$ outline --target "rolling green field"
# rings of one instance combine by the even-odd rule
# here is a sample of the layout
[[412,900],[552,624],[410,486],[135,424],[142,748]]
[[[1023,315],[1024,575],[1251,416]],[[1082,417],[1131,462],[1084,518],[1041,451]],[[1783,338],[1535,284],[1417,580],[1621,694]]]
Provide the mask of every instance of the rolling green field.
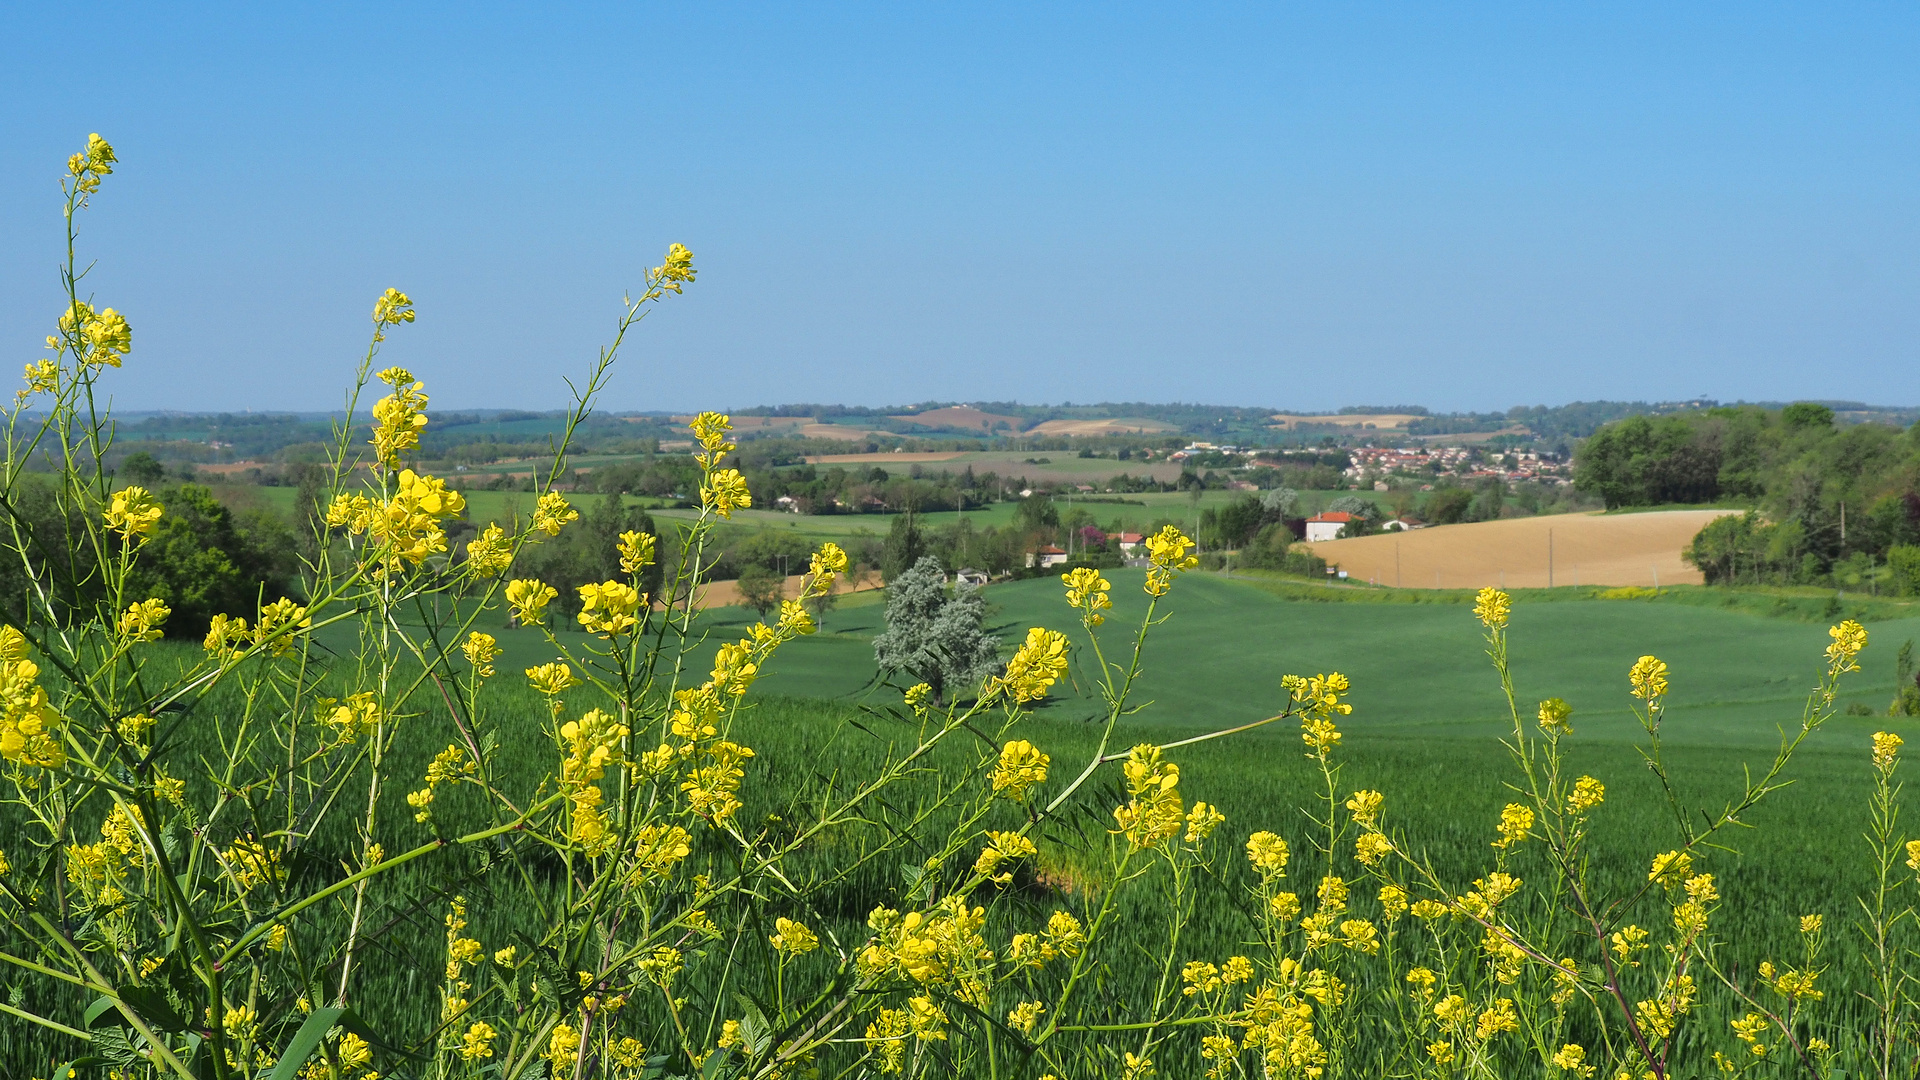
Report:
[[[1390,827],[1444,872],[1467,881],[1491,864],[1487,841],[1514,774],[1501,745],[1503,705],[1468,607],[1460,602],[1393,603],[1380,593],[1319,590],[1307,601],[1255,582],[1194,573],[1183,577],[1162,610],[1172,614],[1151,638],[1138,700],[1152,705],[1124,723],[1119,743],[1168,742],[1267,716],[1280,705],[1279,675],[1340,669],[1355,680],[1340,753],[1342,788],[1374,787],[1387,794]],[[1670,758],[1684,802],[1715,807],[1739,786],[1743,764],[1762,763],[1798,710],[1826,640],[1824,623],[1682,604],[1560,599],[1532,604],[1520,596],[1512,624],[1521,705],[1554,694],[1574,704],[1573,766],[1608,783],[1608,805],[1596,820],[1598,877],[1619,886],[1643,877],[1648,853],[1669,847],[1672,825],[1633,746],[1623,673],[1636,656],[1651,651],[1671,664]],[[1868,733],[1912,722],[1842,715],[1814,740],[1790,770],[1794,782],[1748,819],[1758,829],[1732,838],[1740,851],[1712,857],[1727,900],[1715,924],[1744,964],[1784,953],[1798,915],[1822,911],[1839,932],[1866,877],[1862,841]],[[881,624],[883,594],[850,596],[826,616],[824,632],[784,648],[736,735],[757,750],[745,787],[748,819],[795,812],[790,802],[829,769],[858,771],[912,735],[889,715],[899,692],[876,684],[870,640]],[[356,1000],[397,1036],[428,1031],[437,1005],[412,976],[440,964],[439,905],[455,890],[472,898],[481,939],[503,941],[526,919],[505,887],[481,877],[459,852],[396,873],[381,912],[387,963],[369,969]],[[1226,850],[1236,850],[1252,830],[1275,829],[1302,845],[1316,778],[1291,725],[1278,725],[1173,751],[1186,797],[1217,803],[1228,816]],[[493,628],[506,647],[485,723],[503,736],[509,789],[529,789],[557,757],[539,700],[525,689],[517,670],[553,657],[537,632]],[[1231,857],[1209,887],[1183,952],[1216,957],[1238,949],[1249,931],[1244,861]],[[1065,686],[1017,731],[1050,752],[1064,772],[1092,751],[1094,705],[1074,686]],[[1075,633],[1055,579],[991,586],[991,626],[1009,640],[1035,622]],[[1845,699],[1883,708],[1892,691],[1891,661],[1900,641],[1920,635],[1920,617],[1872,622],[1873,641]],[[27,1075],[75,1049],[60,1037],[0,1017],[0,1064],[6,1075]],[[394,762],[400,776],[417,775],[453,732],[435,700],[423,692]],[[851,932],[873,904],[898,902],[899,881],[879,867],[819,904]],[[1116,650],[1143,604],[1138,571],[1113,573],[1117,609],[1103,636]],[[352,845],[344,818],[323,825],[306,866],[320,874]],[[174,753],[179,775],[219,753],[204,723],[188,725]],[[381,817],[394,845],[421,839],[395,783]],[[1118,1009],[1145,971],[1122,955],[1102,975]],[[1068,870],[1093,863],[1099,828],[1088,841],[1063,840],[1048,858]],[[1118,794],[1111,779],[1090,786],[1079,801],[1092,822],[1107,819]],[[708,651],[751,621],[739,608],[707,615]],[[1859,971],[1849,943],[1834,950],[1828,986],[1844,987]],[[700,1013],[724,1014],[727,1004],[704,1002],[708,987],[688,986]],[[1723,1018],[1698,1029],[1712,1045],[1728,1040]],[[1857,1008],[1850,993],[1832,993],[1835,1015]],[[317,918],[304,932],[326,935],[338,914]],[[1522,875],[1547,873],[1523,857],[1514,867]],[[450,822],[476,810],[449,803]],[[1089,661],[1083,646],[1074,655],[1075,673]],[[30,988],[28,1002],[55,991]],[[575,690],[574,710],[592,704]]]

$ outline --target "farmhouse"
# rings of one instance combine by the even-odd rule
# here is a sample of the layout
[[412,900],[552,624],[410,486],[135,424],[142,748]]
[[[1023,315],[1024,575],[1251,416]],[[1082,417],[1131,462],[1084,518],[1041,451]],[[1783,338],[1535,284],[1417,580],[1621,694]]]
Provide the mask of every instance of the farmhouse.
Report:
[[1316,542],[1335,539],[1343,528],[1354,519],[1354,515],[1348,512],[1335,511],[1318,514],[1306,521],[1305,526],[1307,542]]
[[1381,532],[1406,531],[1427,528],[1427,523],[1416,518],[1410,517],[1403,517],[1386,521],[1381,527]]
[[958,570],[955,576],[956,584],[963,584],[976,587],[988,585],[989,577],[985,571],[969,567]]
[[1109,537],[1117,540],[1118,547],[1123,552],[1130,553],[1143,541],[1143,534],[1132,532],[1120,532]]
[[1048,545],[1027,554],[1026,566],[1030,568],[1037,565],[1042,568],[1048,568],[1064,564],[1069,560],[1069,554],[1064,550],[1055,546]]

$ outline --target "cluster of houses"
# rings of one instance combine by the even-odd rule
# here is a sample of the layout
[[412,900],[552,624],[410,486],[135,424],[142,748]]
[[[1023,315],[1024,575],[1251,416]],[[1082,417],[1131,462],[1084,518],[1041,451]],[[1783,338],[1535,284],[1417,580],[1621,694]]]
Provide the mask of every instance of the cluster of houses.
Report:
[[1397,448],[1366,446],[1350,451],[1351,465],[1343,472],[1350,482],[1361,484],[1372,476],[1375,490],[1386,490],[1389,485],[1382,477],[1395,474],[1412,475],[1450,472],[1467,479],[1498,478],[1510,482],[1536,481],[1564,484],[1569,481],[1563,474],[1566,465],[1532,451],[1493,455],[1491,460],[1462,470],[1472,459],[1472,452],[1465,447]]
[[[1131,562],[1144,540],[1144,535],[1136,532],[1106,533],[1093,526],[1087,526],[1079,530],[1079,539],[1083,551],[1088,546],[1113,542],[1121,554]],[[1072,556],[1071,552],[1053,545],[1047,545],[1027,554],[1026,567],[1048,568],[1066,564]]]

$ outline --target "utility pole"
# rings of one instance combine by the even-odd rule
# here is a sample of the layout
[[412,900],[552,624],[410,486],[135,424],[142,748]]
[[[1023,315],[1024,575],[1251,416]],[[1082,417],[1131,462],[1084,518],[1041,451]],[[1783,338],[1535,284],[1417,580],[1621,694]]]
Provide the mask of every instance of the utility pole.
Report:
[[1551,589],[1554,585],[1554,546],[1553,529],[1550,527],[1548,537],[1549,544],[1548,587]]
[[1400,540],[1396,538],[1395,552],[1396,570],[1396,588],[1401,587],[1403,583],[1401,575],[1401,561]]

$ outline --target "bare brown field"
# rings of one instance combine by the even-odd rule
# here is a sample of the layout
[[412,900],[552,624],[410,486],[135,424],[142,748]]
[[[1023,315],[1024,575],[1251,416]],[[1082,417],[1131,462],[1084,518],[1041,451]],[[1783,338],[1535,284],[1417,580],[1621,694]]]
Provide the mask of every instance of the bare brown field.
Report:
[[931,462],[943,462],[957,460],[962,456],[962,452],[884,452],[868,454],[864,453],[848,454],[812,455],[805,457],[807,464],[869,464]]
[[[695,610],[739,605],[741,599],[735,580],[727,580],[708,583],[701,588],[695,599]],[[842,595],[854,592],[863,592],[883,588],[883,583],[878,571],[869,571],[856,582],[850,574],[836,580],[833,592]],[[789,575],[784,583],[783,594],[788,599],[799,598],[805,578],[804,575]]]
[[1039,435],[1088,437],[1121,434],[1152,434],[1179,430],[1176,426],[1165,422],[1146,419],[1119,418],[1113,419],[1079,420],[1049,420],[1035,426],[1026,434]]
[[1680,554],[1700,529],[1729,510],[1684,510],[1608,515],[1598,513],[1555,515],[1446,526],[1308,544],[1320,556],[1358,580],[1409,588],[1545,587],[1552,585],[1646,586],[1702,583],[1701,572],[1684,562]]
[[891,419],[931,428],[962,429],[990,432],[997,428],[1008,433],[1020,432],[1024,422],[1019,418],[989,413],[970,407],[946,407],[912,415],[895,416]]
[[796,430],[797,434],[805,438],[829,439],[853,442],[863,441],[877,437],[894,437],[892,433],[860,429],[840,425],[817,423],[808,423]]

